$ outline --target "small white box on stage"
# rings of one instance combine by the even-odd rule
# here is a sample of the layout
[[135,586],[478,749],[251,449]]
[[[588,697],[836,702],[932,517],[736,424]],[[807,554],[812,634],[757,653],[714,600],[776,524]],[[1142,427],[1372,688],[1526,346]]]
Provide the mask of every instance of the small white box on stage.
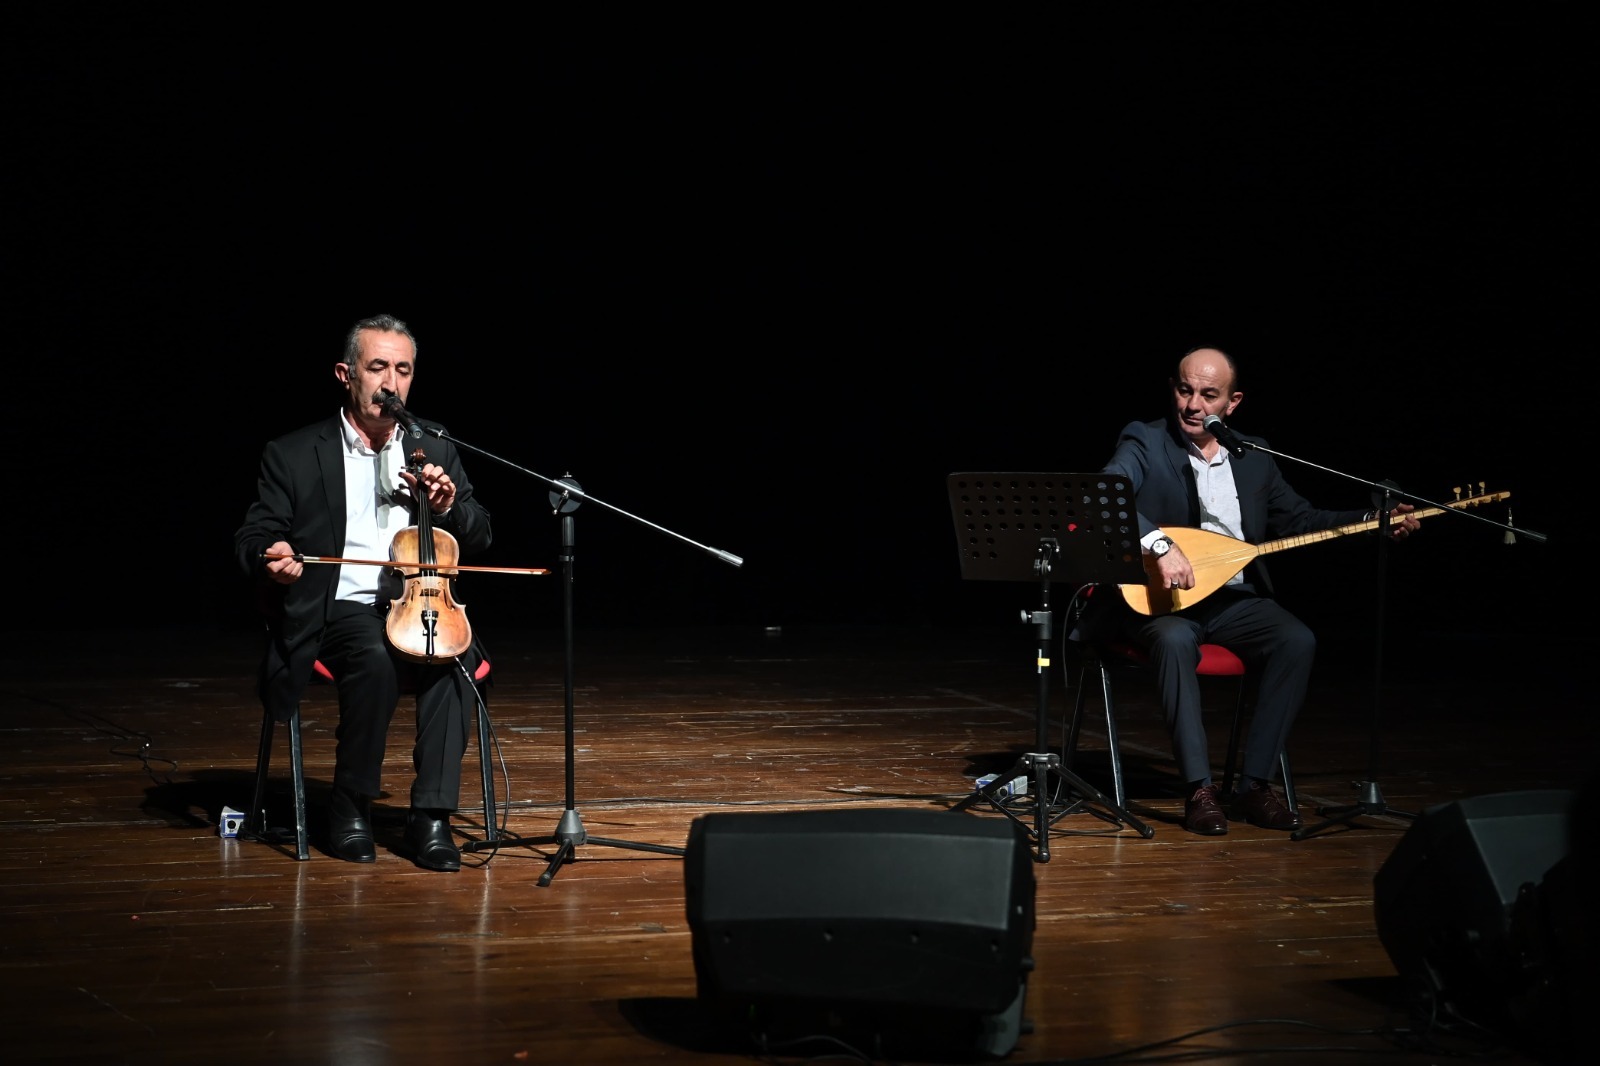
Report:
[[236,838],[244,820],[244,813],[224,806],[221,812],[218,830],[220,836],[224,838]]
[[[1028,788],[1028,778],[1024,776],[1019,776],[1012,779],[1005,785],[991,793],[992,798],[1005,799],[1027,794]],[[976,779],[974,783],[975,791],[980,790],[999,778],[999,774],[988,774]]]

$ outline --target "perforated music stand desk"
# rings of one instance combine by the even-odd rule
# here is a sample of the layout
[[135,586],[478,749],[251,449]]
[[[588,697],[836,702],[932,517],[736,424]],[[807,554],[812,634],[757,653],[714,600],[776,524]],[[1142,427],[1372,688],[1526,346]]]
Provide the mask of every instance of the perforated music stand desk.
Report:
[[[947,480],[952,515],[959,544],[962,577],[971,580],[1030,581],[1040,585],[1041,607],[1024,618],[1033,623],[1037,637],[1035,669],[1039,680],[1035,751],[1024,754],[1012,769],[959,802],[952,810],[965,810],[983,800],[1027,828],[1010,807],[1016,800],[999,801],[994,796],[1016,776],[1030,776],[1034,781],[1034,827],[1030,830],[1040,862],[1049,862],[1048,831],[1061,817],[1082,810],[1115,824],[1126,824],[1148,839],[1155,832],[1092,785],[1061,765],[1061,755],[1047,751],[1051,615],[1048,592],[1053,582],[1069,583],[1075,588],[1090,584],[1141,584],[1145,582],[1134,494],[1126,478],[1105,473],[952,473]],[[1048,789],[1051,774],[1062,778],[1078,798],[1053,811]]]
[[1064,583],[1143,584],[1146,579],[1141,556],[1134,494],[1125,477],[1103,474],[1013,473],[953,473],[948,478],[949,498],[959,544],[962,577],[971,580],[1040,581],[1037,562],[1041,540],[1053,540],[1060,550],[1052,564],[1050,578]]

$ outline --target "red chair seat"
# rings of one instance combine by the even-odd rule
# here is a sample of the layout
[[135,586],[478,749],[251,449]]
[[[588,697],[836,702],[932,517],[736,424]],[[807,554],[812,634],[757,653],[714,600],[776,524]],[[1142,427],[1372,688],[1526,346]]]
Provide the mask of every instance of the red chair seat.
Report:
[[[313,663],[313,673],[317,679],[329,683],[334,682],[334,677],[330,669],[319,659]],[[473,674],[473,682],[481,682],[489,676],[491,669],[491,664],[488,658],[484,657]]]
[[[1222,645],[1206,643],[1201,645],[1201,658],[1195,672],[1203,676],[1216,676],[1243,677],[1246,673],[1245,664],[1234,652]],[[1116,655],[1138,665],[1148,666],[1149,660],[1147,652],[1136,645],[1119,640],[1102,644],[1102,651]]]

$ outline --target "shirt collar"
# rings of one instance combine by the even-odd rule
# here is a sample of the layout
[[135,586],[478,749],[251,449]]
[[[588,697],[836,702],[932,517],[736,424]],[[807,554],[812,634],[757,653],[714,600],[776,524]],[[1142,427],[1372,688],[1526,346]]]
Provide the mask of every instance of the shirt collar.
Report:
[[1228,461],[1229,455],[1227,448],[1223,447],[1219,443],[1216,455],[1211,459],[1207,460],[1198,446],[1190,439],[1187,443],[1187,451],[1191,459],[1200,463],[1215,467]]
[[[379,453],[369,449],[352,424],[346,411],[341,409],[339,415],[339,420],[344,448],[347,455],[354,456],[371,456]],[[399,439],[400,427],[396,425],[389,440],[385,442],[385,449]]]

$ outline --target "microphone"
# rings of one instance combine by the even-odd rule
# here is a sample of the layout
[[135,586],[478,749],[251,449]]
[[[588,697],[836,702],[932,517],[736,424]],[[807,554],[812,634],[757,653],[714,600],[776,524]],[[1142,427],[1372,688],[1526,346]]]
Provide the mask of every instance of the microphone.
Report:
[[397,394],[388,390],[380,390],[375,396],[376,401],[385,413],[407,427],[412,438],[420,438],[424,433],[418,420],[404,408]]
[[1222,444],[1234,457],[1242,457],[1246,447],[1245,443],[1228,427],[1218,415],[1213,414],[1205,417],[1203,421],[1203,428]]

